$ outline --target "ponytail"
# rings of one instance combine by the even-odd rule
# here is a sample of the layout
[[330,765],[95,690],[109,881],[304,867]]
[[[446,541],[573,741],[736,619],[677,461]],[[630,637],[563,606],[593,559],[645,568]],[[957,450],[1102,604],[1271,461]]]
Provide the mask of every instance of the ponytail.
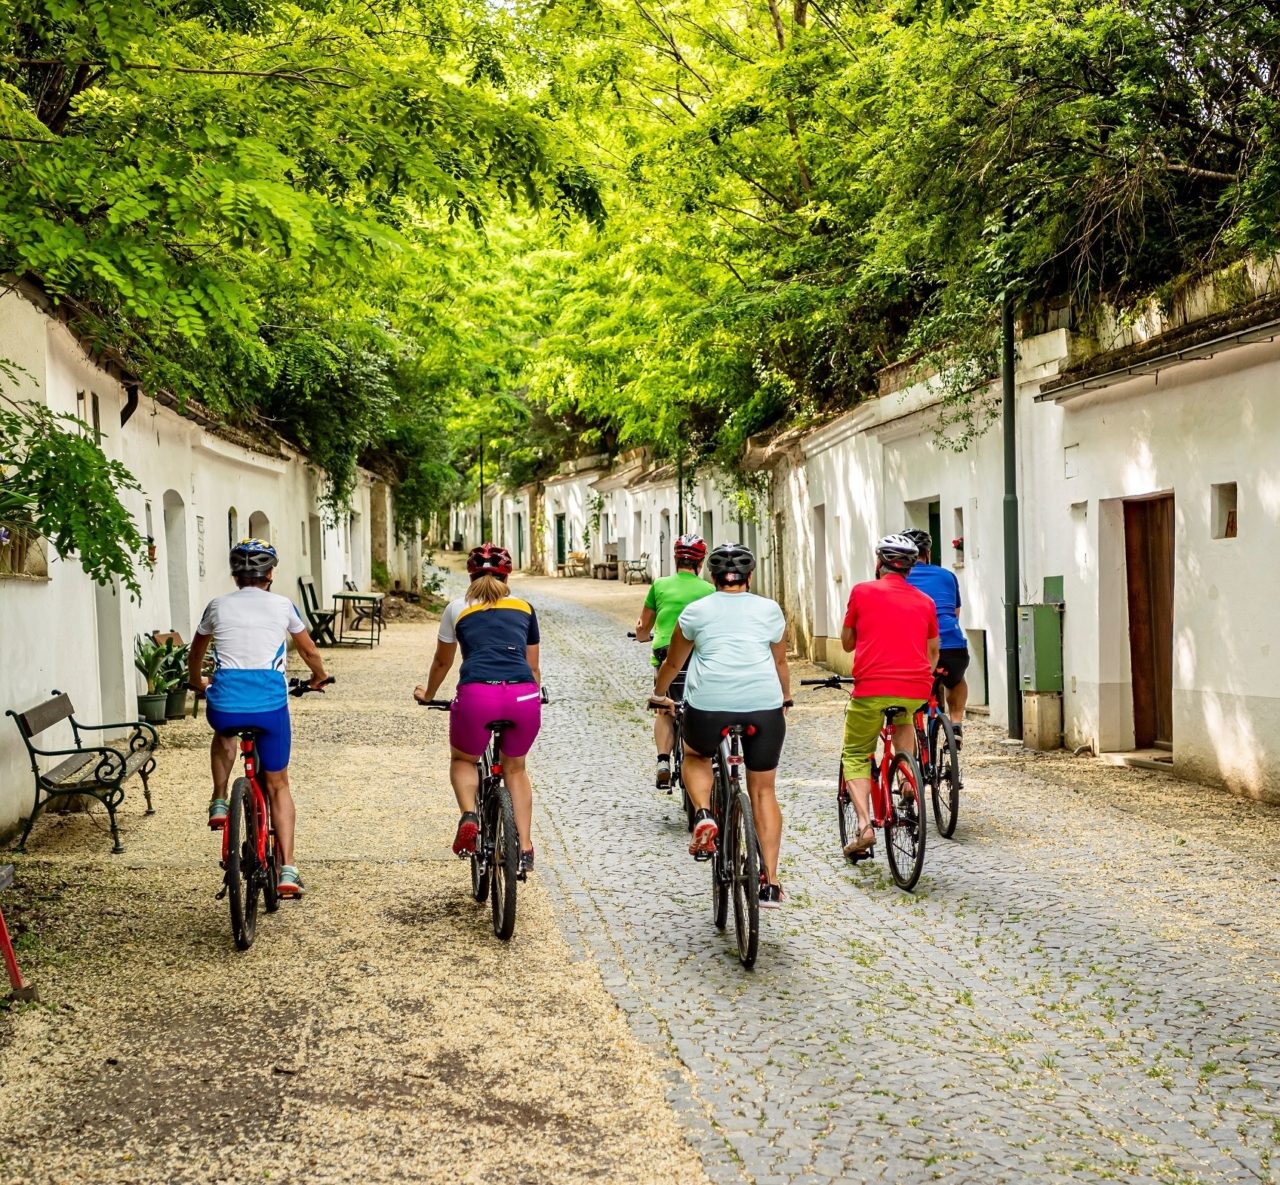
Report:
[[494,574],[484,573],[475,577],[468,589],[466,596],[466,600],[471,603],[494,604],[509,594],[507,582]]

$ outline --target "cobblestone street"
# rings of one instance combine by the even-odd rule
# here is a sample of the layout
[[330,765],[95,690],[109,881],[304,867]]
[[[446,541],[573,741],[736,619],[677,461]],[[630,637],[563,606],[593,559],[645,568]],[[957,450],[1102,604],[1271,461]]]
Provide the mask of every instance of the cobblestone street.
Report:
[[787,908],[762,915],[762,947],[754,973],[741,970],[728,935],[711,926],[708,868],[689,860],[680,806],[652,788],[645,649],[624,637],[645,591],[582,581],[526,585],[542,614],[545,676],[554,693],[535,768],[566,930],[596,959],[636,1033],[683,1064],[668,1086],[714,1180],[765,1183],[812,1181],[1274,1181],[1280,1128],[1280,1003],[1277,954],[1280,812],[1159,774],[1106,767],[1092,760],[1011,750],[975,718],[965,743],[966,783],[955,841],[929,836],[925,872],[914,896],[893,887],[882,856],[851,869],[837,854],[833,785],[843,696],[798,688],[799,668],[779,791],[786,820],[782,869]]

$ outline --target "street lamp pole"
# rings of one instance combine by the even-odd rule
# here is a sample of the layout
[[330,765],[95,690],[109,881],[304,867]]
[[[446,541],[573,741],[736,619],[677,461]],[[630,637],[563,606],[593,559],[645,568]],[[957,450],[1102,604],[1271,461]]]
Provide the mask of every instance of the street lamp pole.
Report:
[[677,497],[678,501],[677,514],[677,535],[682,537],[685,533],[684,512],[684,499],[683,454],[682,449],[677,455]]
[[479,442],[479,500],[480,522],[480,543],[487,542],[484,499],[484,439],[481,435]]
[[1005,599],[1005,645],[1006,655],[1008,736],[1019,740],[1022,735],[1022,703],[1017,636],[1018,604],[1020,597],[1019,509],[1017,490],[1017,466],[1015,424],[1015,363],[1013,295],[1006,289],[1002,304],[1002,421],[1004,464],[1004,497],[1003,502]]

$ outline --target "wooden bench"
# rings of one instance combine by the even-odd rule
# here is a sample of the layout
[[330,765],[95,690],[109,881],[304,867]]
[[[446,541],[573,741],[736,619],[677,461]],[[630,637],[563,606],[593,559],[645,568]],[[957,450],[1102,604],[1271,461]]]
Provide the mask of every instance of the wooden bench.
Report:
[[[154,814],[148,782],[149,774],[156,768],[154,753],[159,737],[153,726],[140,720],[110,724],[89,725],[77,722],[69,696],[54,690],[52,698],[24,712],[7,711],[15,720],[30,756],[35,782],[34,805],[16,849],[22,853],[38,813],[54,798],[87,795],[97,798],[108,810],[114,853],[122,852],[115,810],[124,799],[124,783],[135,774],[141,778],[148,814]],[[33,745],[33,738],[66,719],[72,725],[74,748],[47,750]],[[131,728],[130,736],[110,744],[95,746],[83,744],[82,733]],[[39,757],[64,757],[63,761],[44,773],[40,770]]]
[[573,551],[568,553],[566,562],[556,565],[557,575],[568,577],[586,577],[589,573],[589,562],[587,552]]
[[642,582],[649,582],[650,578],[648,569],[649,553],[641,553],[640,558],[633,560],[629,559],[624,561],[623,580],[629,585],[632,581],[633,577],[637,578]]
[[334,632],[335,612],[320,610],[318,597],[313,578],[309,576],[301,576],[298,580],[303,612],[306,618],[310,635],[317,646],[336,645],[337,641]]

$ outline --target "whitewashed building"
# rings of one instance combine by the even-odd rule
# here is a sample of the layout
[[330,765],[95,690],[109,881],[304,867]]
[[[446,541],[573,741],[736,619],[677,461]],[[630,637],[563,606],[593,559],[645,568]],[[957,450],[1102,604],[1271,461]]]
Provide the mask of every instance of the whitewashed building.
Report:
[[[18,388],[7,393],[76,416],[97,429],[104,453],[126,465],[142,487],[124,498],[139,527],[152,541],[154,565],[140,573],[141,601],[133,601],[121,586],[96,586],[73,558],[62,561],[36,547],[21,573],[0,573],[0,706],[21,711],[46,698],[54,687],[70,694],[80,719],[93,722],[135,719],[140,678],[133,669],[134,637],[156,630],[175,630],[188,640],[208,599],[231,588],[226,557],[232,541],[250,534],[270,539],[281,554],[275,589],[298,600],[298,576],[312,575],[323,607],[348,577],[367,589],[375,561],[386,568],[389,580],[408,588],[420,584],[418,545],[395,539],[392,491],[372,474],[360,472],[350,511],[335,523],[326,522],[319,500],[321,475],[296,452],[268,433],[256,437],[222,428],[194,407],[179,411],[128,386],[119,371],[91,358],[62,322],[39,308],[35,298],[12,293],[0,299],[0,356],[19,366]],[[0,833],[30,810],[32,782],[27,754],[12,720],[0,727]],[[62,731],[47,739],[70,742],[69,726]]]

